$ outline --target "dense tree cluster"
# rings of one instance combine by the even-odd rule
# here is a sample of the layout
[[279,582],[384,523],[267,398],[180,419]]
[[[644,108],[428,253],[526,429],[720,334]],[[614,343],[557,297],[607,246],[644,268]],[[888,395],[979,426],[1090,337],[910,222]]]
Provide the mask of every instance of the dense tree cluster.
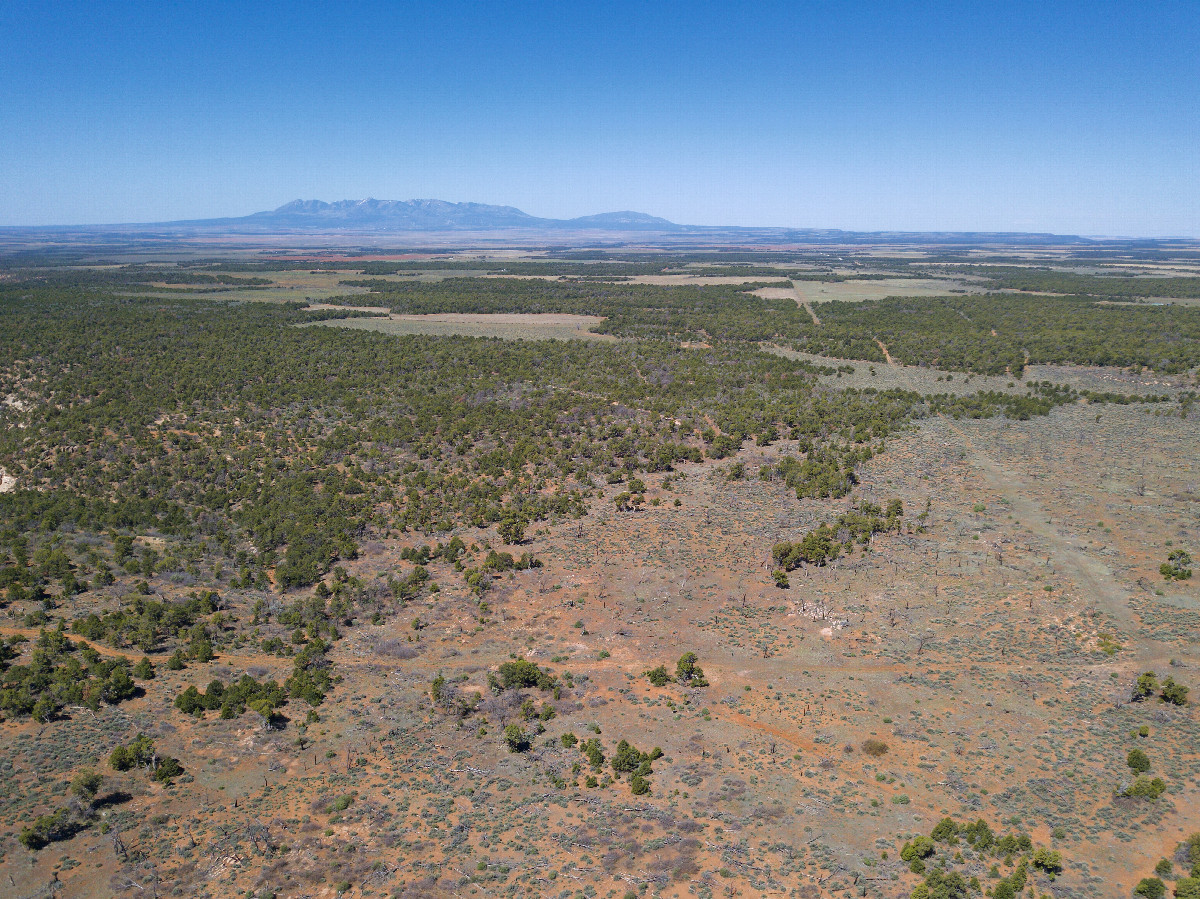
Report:
[[[807,452],[782,474],[803,495],[840,495],[853,485],[853,467],[878,449],[878,442],[913,418],[929,414],[1030,416],[1071,399],[1037,386],[1025,394],[925,397],[900,391],[820,391],[811,366],[763,353],[753,342],[806,335],[813,325],[792,301],[763,300],[736,286],[670,288],[503,279],[380,285],[376,297],[406,310],[579,311],[606,314],[613,333],[701,338],[714,344],[699,350],[652,338],[601,346],[569,342],[525,343],[455,338],[410,338],[295,327],[326,316],[292,305],[228,304],[119,296],[87,276],[54,275],[2,283],[0,306],[10,338],[0,350],[0,378],[26,405],[20,427],[0,430],[0,459],[19,487],[0,497],[0,541],[8,540],[10,556],[0,560],[0,580],[15,600],[89,589],[70,554],[21,545],[25,533],[53,535],[62,523],[115,536],[113,564],[148,577],[195,561],[129,543],[129,531],[157,533],[218,550],[230,561],[233,586],[289,590],[318,581],[341,559],[354,558],[365,535],[392,527],[429,534],[501,524],[505,539],[518,543],[532,522],[583,513],[601,484],[736,452],[748,438],[764,444],[783,437],[803,441]],[[114,565],[100,559],[90,566],[93,586],[112,581]]]
[[0,711],[11,716],[30,716],[43,723],[57,716],[65,706],[78,705],[97,710],[104,704],[115,704],[133,697],[138,691],[131,672],[132,664],[126,657],[105,658],[87,643],[72,643],[61,626],[55,630],[42,630],[34,643],[28,665],[10,664],[17,656],[15,648],[19,643],[0,643]]
[[[908,863],[911,871],[924,877],[910,895],[916,899],[966,899],[983,891],[978,876],[969,877],[954,869],[954,865],[991,858],[1003,860],[1013,871],[1001,877],[998,866],[992,865],[991,876],[997,879],[990,889],[990,896],[1012,899],[1022,894],[1032,875],[1053,881],[1063,870],[1063,858],[1060,852],[1043,847],[1036,847],[1028,834],[997,835],[984,819],[960,824],[947,816],[937,823],[929,836],[918,836],[904,843],[900,852],[901,859]],[[966,852],[961,847],[961,843],[966,843]]]
[[1200,278],[1194,277],[1127,276],[1114,274],[1092,275],[1047,268],[988,266],[946,267],[946,272],[986,279],[989,288],[997,290],[1012,290],[1117,299],[1161,297],[1166,298],[1200,298]]
[[990,295],[910,298],[898,297],[858,303],[834,302],[821,305],[821,327],[811,326],[792,343],[803,351],[881,362],[885,360],[876,340],[884,342],[893,358],[902,363],[985,374],[1021,376],[1026,364],[1076,364],[1143,367],[1166,372],[1181,372],[1200,364],[1200,309],[1174,306],[1109,305],[1088,297]]
[[128,744],[119,745],[112,750],[109,759],[110,766],[117,771],[127,771],[137,768],[144,768],[149,771],[152,777],[161,783],[169,783],[173,778],[182,774],[184,770],[178,759],[168,755],[159,753],[153,740],[145,734],[140,734]]
[[904,506],[898,498],[888,502],[886,510],[868,501],[862,501],[853,509],[843,514],[832,524],[822,524],[807,533],[798,542],[783,541],[772,546],[772,557],[776,565],[784,572],[798,568],[802,563],[821,566],[838,557],[844,551],[851,551],[855,543],[865,546],[875,534],[900,530]]
[[161,651],[164,640],[173,638],[181,643],[211,641],[208,627],[196,624],[218,612],[221,597],[213,591],[204,591],[188,599],[180,601],[161,601],[147,595],[135,594],[124,597],[122,608],[100,614],[91,613],[72,622],[71,631],[89,640],[100,642],[119,648],[135,647],[145,653]]

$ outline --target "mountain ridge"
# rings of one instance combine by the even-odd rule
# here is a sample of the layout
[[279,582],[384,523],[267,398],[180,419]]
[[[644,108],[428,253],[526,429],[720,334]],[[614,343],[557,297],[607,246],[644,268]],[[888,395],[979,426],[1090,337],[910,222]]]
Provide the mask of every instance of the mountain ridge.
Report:
[[326,201],[297,199],[272,210],[252,214],[244,217],[201,221],[229,225],[246,224],[303,229],[430,231],[483,230],[520,228],[546,230],[635,230],[678,231],[684,227],[665,219],[634,211],[609,212],[569,219],[557,219],[533,216],[515,207],[469,202],[456,203],[434,199],[388,200],[368,198],[359,200]]
[[[153,236],[160,239],[195,238],[224,234],[241,238],[291,234],[299,236],[340,235],[357,236],[397,234],[462,235],[506,232],[513,239],[575,240],[589,234],[609,241],[623,234],[675,244],[718,241],[722,242],[775,244],[783,242],[806,242],[827,244],[928,243],[951,245],[983,245],[1000,242],[1032,246],[1067,244],[1087,246],[1106,239],[1038,232],[934,231],[857,231],[828,228],[798,228],[778,226],[737,226],[683,225],[647,213],[625,210],[561,219],[534,216],[512,206],[428,199],[386,200],[366,199],[332,201],[296,199],[276,208],[243,216],[136,223],[18,226],[0,226],[0,234],[112,234]],[[1112,238],[1118,242],[1156,244],[1158,239]]]

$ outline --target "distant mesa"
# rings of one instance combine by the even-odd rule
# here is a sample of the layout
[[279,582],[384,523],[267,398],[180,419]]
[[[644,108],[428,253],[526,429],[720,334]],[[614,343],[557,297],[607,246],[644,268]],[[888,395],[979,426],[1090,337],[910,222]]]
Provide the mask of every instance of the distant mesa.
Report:
[[564,224],[571,227],[625,230],[678,230],[682,227],[663,218],[632,211],[621,211],[580,217],[564,221]]

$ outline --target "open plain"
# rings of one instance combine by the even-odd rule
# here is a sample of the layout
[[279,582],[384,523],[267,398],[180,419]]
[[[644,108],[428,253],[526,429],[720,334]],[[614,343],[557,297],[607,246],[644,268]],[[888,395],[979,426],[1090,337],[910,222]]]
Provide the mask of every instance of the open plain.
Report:
[[[641,251],[564,262],[529,252],[456,260],[305,260],[297,275],[241,256],[197,265],[181,247],[176,262],[114,267],[11,264],[5,269],[0,462],[13,487],[1,496],[0,892],[13,896],[602,896],[910,896],[955,874],[970,895],[1128,897],[1145,877],[1185,886],[1200,851],[1200,741],[1200,589],[1183,562],[1200,552],[1197,310],[1105,305],[1148,274],[1097,276],[1040,255],[1046,288],[1012,297],[1009,266],[971,275],[972,295],[947,293],[919,249],[855,251],[862,274],[892,268],[904,277],[756,286],[820,269],[824,250],[754,251],[753,272],[699,277],[644,272],[726,264]],[[547,266],[526,278],[486,275],[501,265]],[[1195,287],[1173,271],[1175,293]]]

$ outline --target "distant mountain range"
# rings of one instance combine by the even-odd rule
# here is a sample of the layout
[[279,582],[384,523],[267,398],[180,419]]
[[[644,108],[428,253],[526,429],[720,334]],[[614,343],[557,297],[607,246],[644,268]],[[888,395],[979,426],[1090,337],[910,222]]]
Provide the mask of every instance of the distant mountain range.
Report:
[[473,234],[487,240],[574,242],[592,235],[603,242],[648,241],[661,245],[758,244],[769,246],[790,243],[874,245],[878,244],[1005,245],[1091,245],[1094,239],[1047,233],[999,232],[919,232],[885,231],[868,232],[805,228],[681,225],[660,217],[634,211],[611,212],[566,219],[535,217],[514,207],[467,202],[455,203],[433,199],[393,201],[372,199],[331,201],[295,200],[272,210],[236,217],[150,223],[21,227],[0,227],[0,233],[38,235],[51,233],[76,239],[105,238],[172,240],[226,236],[241,239],[274,235],[293,235],[309,241],[340,234],[351,238],[397,234],[423,235],[440,244]]
[[418,232],[506,230],[639,231],[667,232],[685,230],[681,226],[662,218],[631,211],[612,212],[564,220],[532,216],[514,207],[465,202],[454,203],[433,199],[392,201],[369,198],[362,200],[344,200],[330,203],[317,200],[296,200],[272,210],[242,217],[166,223],[172,225],[236,230],[293,231],[411,231]]

